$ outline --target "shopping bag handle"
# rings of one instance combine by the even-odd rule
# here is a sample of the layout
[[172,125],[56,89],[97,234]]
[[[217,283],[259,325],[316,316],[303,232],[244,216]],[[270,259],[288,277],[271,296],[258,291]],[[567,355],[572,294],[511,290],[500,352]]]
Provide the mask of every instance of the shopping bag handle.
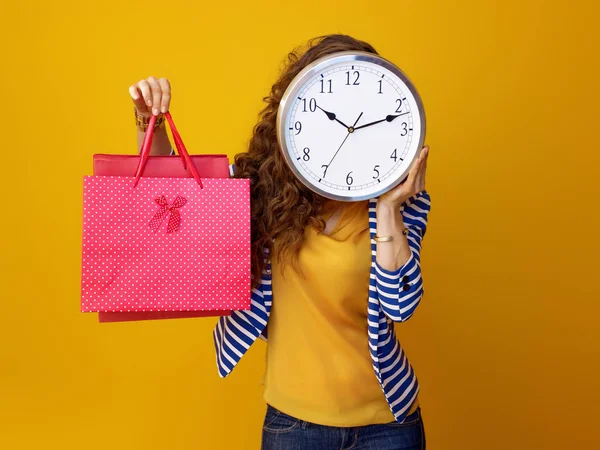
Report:
[[[164,115],[171,129],[176,149],[182,161],[184,169],[190,171],[193,177],[201,188],[203,187],[200,176],[196,168],[192,162],[188,152],[174,123],[170,112],[166,112]],[[158,116],[152,115],[145,135],[142,144],[138,166],[135,175],[134,187],[136,187],[142,175],[148,159],[152,145],[154,134],[154,127]]]

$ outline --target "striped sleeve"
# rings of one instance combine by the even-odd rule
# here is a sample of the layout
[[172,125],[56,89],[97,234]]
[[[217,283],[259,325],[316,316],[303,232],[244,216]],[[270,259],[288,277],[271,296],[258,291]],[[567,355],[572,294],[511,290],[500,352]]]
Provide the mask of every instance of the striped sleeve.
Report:
[[421,244],[426,231],[428,214],[430,210],[430,196],[425,190],[405,201],[402,213],[404,223],[409,232],[407,238],[411,250],[411,254],[407,262],[397,270],[391,271],[385,269],[375,262],[376,289],[380,305],[387,316],[393,321],[400,322],[408,320],[412,315],[421,301],[424,292],[420,260]]
[[219,375],[223,378],[230,373],[253,343],[259,338],[264,335],[272,303],[271,298],[272,293],[270,277],[264,277],[258,287],[251,290],[251,310],[232,311],[231,315],[220,317],[213,332],[213,336],[216,353],[216,362]]
[[[219,375],[224,378],[231,372],[252,344],[258,339],[267,340],[267,324],[272,304],[272,282],[270,265],[268,264],[257,288],[252,289],[250,295],[251,304],[249,310],[232,311],[231,315],[220,317],[213,332],[213,336],[216,353],[216,363]],[[229,165],[230,176],[234,175],[235,165]]]

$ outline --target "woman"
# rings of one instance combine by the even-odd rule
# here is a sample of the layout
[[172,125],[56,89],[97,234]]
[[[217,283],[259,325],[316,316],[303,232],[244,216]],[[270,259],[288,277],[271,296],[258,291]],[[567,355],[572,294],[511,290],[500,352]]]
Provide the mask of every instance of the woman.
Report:
[[[353,203],[330,201],[309,190],[296,179],[281,155],[276,139],[276,115],[282,95],[293,78],[308,64],[328,54],[350,50],[377,53],[371,45],[344,35],[331,35],[312,40],[304,53],[293,51],[278,81],[273,85],[246,152],[236,155],[231,175],[251,179],[252,308],[220,319],[214,333],[219,374],[223,377],[230,373],[250,345],[259,337],[268,338],[265,398],[268,405],[263,431],[263,449],[355,449],[400,450],[425,448],[424,430],[417,395],[419,390],[417,380],[395,335],[394,323],[409,319],[422,298],[423,288],[420,266],[420,250],[430,204],[428,195],[424,190],[428,146],[422,150],[406,181],[378,199]],[[150,77],[129,88],[138,116],[140,144],[143,137],[144,125],[152,114],[159,115],[169,109],[171,88],[167,80]],[[151,153],[164,156],[172,151],[163,125],[159,125]],[[375,231],[379,237],[391,236],[391,240],[374,242]]]

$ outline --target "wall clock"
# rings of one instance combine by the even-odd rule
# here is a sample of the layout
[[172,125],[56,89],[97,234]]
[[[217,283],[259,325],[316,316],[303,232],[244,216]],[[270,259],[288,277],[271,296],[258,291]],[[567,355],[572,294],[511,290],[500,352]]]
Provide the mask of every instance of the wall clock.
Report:
[[359,201],[377,197],[393,188],[405,179],[424,142],[425,130],[425,114],[419,94],[406,75],[392,63],[374,54],[363,52],[339,52],[317,60],[301,71],[288,86],[280,103],[277,119],[277,133],[280,148],[288,165],[301,182],[322,196],[338,201]]

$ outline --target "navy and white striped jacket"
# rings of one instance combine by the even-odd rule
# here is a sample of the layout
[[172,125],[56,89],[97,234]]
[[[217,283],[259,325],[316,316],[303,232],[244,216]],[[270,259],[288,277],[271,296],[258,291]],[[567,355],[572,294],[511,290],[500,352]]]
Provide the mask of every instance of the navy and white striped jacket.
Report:
[[[368,341],[373,369],[392,412],[398,422],[402,422],[417,396],[419,387],[415,374],[396,336],[394,329],[394,322],[403,322],[410,318],[423,297],[423,285],[420,263],[421,243],[426,230],[427,218],[430,208],[430,197],[425,190],[405,202],[401,208],[404,222],[409,231],[408,240],[412,253],[408,261],[399,270],[389,271],[384,269],[376,262],[376,245],[373,239],[376,232],[376,199],[369,200],[369,219],[372,260],[368,301]],[[246,311],[233,311],[231,315],[220,318],[214,331],[217,367],[221,377],[226,377],[233,369],[248,349],[258,338],[267,339],[267,326],[272,304],[271,268],[269,263],[264,272],[258,287],[251,291],[251,309]]]

